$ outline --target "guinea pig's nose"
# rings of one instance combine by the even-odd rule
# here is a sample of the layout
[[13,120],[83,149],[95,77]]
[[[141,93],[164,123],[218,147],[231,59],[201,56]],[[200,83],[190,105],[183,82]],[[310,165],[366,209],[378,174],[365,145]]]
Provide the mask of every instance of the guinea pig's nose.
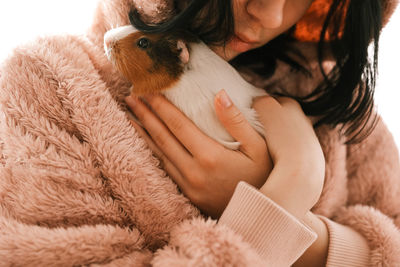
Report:
[[112,49],[112,48],[115,44],[116,42],[114,38],[105,38],[104,43],[105,48],[106,50],[111,49]]
[[112,52],[117,41],[115,38],[109,37],[108,38],[104,38],[104,50],[107,57],[110,61],[112,54]]
[[109,60],[111,60],[112,52],[114,46],[116,42],[114,38],[105,38],[104,41],[104,48],[105,54]]

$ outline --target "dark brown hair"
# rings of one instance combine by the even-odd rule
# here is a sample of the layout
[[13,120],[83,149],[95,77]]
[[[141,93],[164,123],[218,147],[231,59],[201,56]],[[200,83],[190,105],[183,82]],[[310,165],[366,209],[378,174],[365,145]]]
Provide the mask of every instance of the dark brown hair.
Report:
[[[370,133],[375,125],[374,104],[373,99],[377,73],[379,36],[382,26],[382,8],[380,0],[333,0],[323,26],[318,44],[318,55],[320,68],[324,76],[324,80],[311,94],[304,97],[296,97],[307,115],[319,117],[315,126],[324,125],[329,125],[333,127],[340,125],[342,134],[348,137],[348,143],[360,141]],[[157,25],[148,25],[142,21],[136,11],[131,11],[129,16],[132,24],[140,30],[147,32],[165,32],[177,30],[186,30],[196,35],[207,44],[224,44],[230,39],[234,32],[234,23],[232,5],[231,1],[225,0],[192,0],[184,10],[167,22]],[[291,45],[294,40],[291,33],[295,27],[279,36],[262,47],[246,52],[233,59],[232,64],[238,66],[249,66],[256,62],[263,63],[256,69],[252,70],[258,74],[267,77],[274,73],[277,60],[281,60],[307,75],[313,75],[288,55],[293,52],[298,53]],[[329,73],[325,73],[322,67],[324,49],[331,49],[337,66]],[[330,42],[325,39],[329,27]],[[372,42],[372,57],[368,50]]]

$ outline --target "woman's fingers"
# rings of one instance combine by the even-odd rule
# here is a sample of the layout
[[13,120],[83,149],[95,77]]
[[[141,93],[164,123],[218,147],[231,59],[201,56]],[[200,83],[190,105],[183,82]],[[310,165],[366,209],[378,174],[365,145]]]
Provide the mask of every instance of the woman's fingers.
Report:
[[150,111],[147,106],[138,99],[130,96],[126,98],[126,102],[138,118],[145,128],[150,135],[152,140],[156,143],[157,146],[176,168],[178,168],[182,173],[190,170],[193,166],[190,166],[192,157],[190,154],[182,145],[171,133],[165,125],[161,122],[157,116]]
[[[139,128],[137,124],[132,123],[144,137],[147,131],[149,135],[146,140],[161,159],[168,173],[174,173],[171,177],[177,183],[184,194],[204,212],[217,218],[229,201],[236,185],[239,181],[244,180],[253,185],[258,187],[263,184],[270,171],[264,163],[270,161],[268,153],[257,162],[243,153],[226,149],[221,145],[201,132],[197,127],[186,126],[194,124],[174,106],[165,99],[156,97],[147,98],[150,107],[139,101],[134,101],[128,98],[126,101],[141,123],[144,129]],[[193,141],[196,148],[200,153],[198,157],[191,151],[187,151],[180,142],[180,137],[190,148]],[[263,139],[258,148],[266,152],[266,145]],[[169,121],[174,116],[182,119],[177,122]],[[199,143],[195,143],[199,140],[203,141]],[[151,107],[157,114],[153,113]],[[253,130],[258,138],[257,133]]]
[[171,103],[167,99],[161,95],[149,95],[144,97],[151,108],[159,117],[165,124],[172,133],[191,154],[195,157],[199,155],[203,155],[205,150],[206,151],[211,148],[210,145],[214,146],[218,143],[209,137],[205,134],[188,118],[176,107]]
[[[295,142],[302,132],[299,128],[299,123],[293,120],[287,112],[288,104],[283,105],[274,98],[266,96],[268,97],[259,97],[254,101],[253,106],[258,112],[260,120],[264,126],[266,137],[267,145],[274,163],[276,163],[277,158],[288,160],[289,155],[298,158],[300,156],[287,152],[294,147],[287,145]],[[285,157],[279,157],[279,155],[285,155]]]
[[[240,111],[232,102],[229,97],[226,93],[225,90],[221,90],[215,97],[215,107],[217,116],[225,128],[231,136],[241,144],[240,150],[250,158],[253,159],[257,159],[261,157],[266,157],[267,151],[264,140],[253,128]],[[264,149],[260,149],[260,147],[266,148]]]
[[[314,163],[319,166],[321,162],[310,162],[308,159],[312,156],[321,154],[322,151],[310,120],[306,116],[297,102],[288,98],[282,98],[276,99],[269,97],[263,97],[255,101],[253,105],[260,115],[260,120],[265,127],[267,145],[271,156],[275,164],[279,162],[291,163],[302,168],[298,171],[309,169],[307,165]],[[315,157],[319,159],[324,157]]]
[[260,115],[260,119],[265,127],[266,137],[268,148],[271,156],[274,162],[274,168],[265,184],[260,189],[261,191],[287,210],[298,217],[304,215],[304,212],[312,208],[321,193],[324,179],[324,168],[325,164],[323,154],[310,120],[306,117],[300,106],[296,101],[286,98],[279,98],[278,100],[268,97],[257,98],[253,105]]

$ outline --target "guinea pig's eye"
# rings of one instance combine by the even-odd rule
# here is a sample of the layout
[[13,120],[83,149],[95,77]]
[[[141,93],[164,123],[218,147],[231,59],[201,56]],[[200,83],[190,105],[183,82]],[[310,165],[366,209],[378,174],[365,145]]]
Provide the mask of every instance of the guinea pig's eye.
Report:
[[147,49],[150,45],[150,41],[146,38],[140,38],[137,43],[137,46],[142,49]]

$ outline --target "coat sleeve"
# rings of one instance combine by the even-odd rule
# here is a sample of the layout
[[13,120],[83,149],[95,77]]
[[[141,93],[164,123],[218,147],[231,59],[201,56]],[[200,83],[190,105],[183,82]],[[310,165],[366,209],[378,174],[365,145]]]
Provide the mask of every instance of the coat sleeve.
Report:
[[128,122],[108,84],[115,84],[114,93],[118,91],[118,82],[112,83],[113,72],[108,73],[109,81],[103,78],[104,70],[97,68],[106,64],[104,54],[83,37],[65,35],[40,38],[36,41],[15,49],[13,55],[1,66],[0,89],[0,201],[0,257],[6,266],[19,266],[88,265],[92,263],[106,263],[118,258],[120,264],[139,266],[131,263],[136,256],[147,261],[151,254],[147,248],[161,246],[168,242],[170,229],[184,219],[194,217],[198,212],[178,191],[177,187],[158,166],[158,162],[144,141]]
[[[267,264],[267,266],[291,266],[308,248],[316,240],[316,234],[305,224],[294,217],[282,208],[262,194],[257,190],[242,181],[237,187],[235,192],[231,200],[220,219],[219,223],[228,226],[243,237],[243,239],[249,243]],[[322,221],[326,224],[329,235],[329,255],[326,266],[330,267],[337,266],[362,267],[368,265],[369,257],[369,250],[368,245],[364,237],[350,227],[339,224],[323,216],[319,216]]]
[[[376,266],[400,266],[400,233],[399,229],[400,189],[400,171],[398,153],[393,138],[383,122],[379,120],[376,127],[369,137],[359,144],[347,146],[347,160],[346,164],[348,180],[348,204],[340,209],[333,218],[319,217],[327,226],[329,234],[329,248],[327,262],[327,266],[363,266],[367,265]],[[287,266],[294,262],[311,244],[301,241],[306,232],[306,226],[301,227],[301,222],[292,221],[291,228],[285,229],[281,227],[270,232],[269,227],[273,221],[260,206],[266,209],[274,204],[265,199],[257,201],[258,209],[254,209],[254,203],[249,202],[249,195],[255,196],[257,191],[241,183],[237,189],[232,199],[218,223],[227,225],[238,233],[255,248],[258,253],[263,256],[264,260],[270,257],[277,259],[280,254],[285,256],[287,260],[276,263],[280,266]],[[284,237],[298,245],[295,249],[286,247],[283,254],[282,249],[277,249],[280,243],[278,238],[271,233],[275,231],[280,237]],[[281,225],[289,224],[290,217],[281,210]],[[261,226],[254,220],[261,217],[265,220]],[[293,241],[293,236],[300,237],[300,240]],[[286,235],[292,236],[289,239]]]
[[248,242],[269,266],[289,266],[293,264],[317,238],[316,233],[306,225],[260,192],[255,188],[244,182],[240,182],[237,187],[234,194],[219,221],[219,224],[228,226],[243,237],[244,241]]
[[161,267],[168,266],[291,266],[316,239],[316,234],[311,229],[261,193],[255,188],[244,182],[240,182],[237,187],[227,207],[217,223],[211,220],[206,221],[200,218],[189,220],[177,226],[171,233],[169,245],[156,253],[155,257],[152,262],[153,266]]

